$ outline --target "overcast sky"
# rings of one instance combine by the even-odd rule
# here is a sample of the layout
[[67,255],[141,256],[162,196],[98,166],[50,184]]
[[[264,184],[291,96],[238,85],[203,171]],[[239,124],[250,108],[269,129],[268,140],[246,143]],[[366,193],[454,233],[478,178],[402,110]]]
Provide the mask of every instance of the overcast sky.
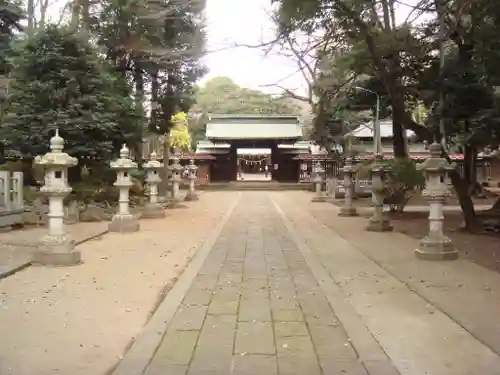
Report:
[[[253,48],[226,48],[238,44],[256,45],[273,39],[275,34],[273,25],[269,18],[271,0],[207,0],[206,12],[208,40],[207,50],[211,52],[204,58],[204,62],[210,70],[207,76],[203,78],[202,83],[217,76],[228,76],[241,86],[276,93],[279,89],[262,86],[278,83],[289,89],[304,92],[305,86],[303,77],[297,71],[297,64],[290,59],[279,55],[277,51],[266,56],[261,49]],[[49,10],[51,21],[59,20],[61,8],[67,0],[54,0]],[[399,4],[397,11],[397,18],[401,21],[405,19],[409,8]],[[408,4],[417,2],[420,0],[404,0]],[[219,52],[213,52],[224,48],[226,49]]]
[[[246,48],[235,48],[217,52],[209,53],[204,60],[211,72],[202,80],[206,81],[217,76],[228,76],[241,86],[269,91],[276,91],[276,88],[264,88],[263,85],[268,85],[279,82],[280,85],[293,90],[304,90],[304,80],[300,73],[296,73],[297,65],[289,59],[279,55],[278,51],[270,56],[265,56],[262,50]],[[207,50],[214,51],[236,44],[242,44],[257,45],[266,41],[272,40],[275,35],[273,25],[269,18],[269,12],[271,0],[207,0],[206,16],[207,20],[208,42]],[[397,23],[405,20],[410,8],[399,4],[396,13]],[[418,0],[405,0],[406,5],[418,2]]]
[[[225,47],[240,44],[256,45],[273,39],[275,35],[273,25],[269,18],[270,0],[207,0],[207,6],[206,10],[208,39],[207,51],[215,51]],[[298,70],[296,64],[289,59],[275,53],[267,56],[259,49],[241,47],[228,49],[220,52],[209,53],[204,60],[210,71],[204,81],[217,76],[229,76],[238,84],[245,87],[262,89],[261,85],[273,84]],[[279,84],[292,89],[303,87],[303,81],[298,73]]]

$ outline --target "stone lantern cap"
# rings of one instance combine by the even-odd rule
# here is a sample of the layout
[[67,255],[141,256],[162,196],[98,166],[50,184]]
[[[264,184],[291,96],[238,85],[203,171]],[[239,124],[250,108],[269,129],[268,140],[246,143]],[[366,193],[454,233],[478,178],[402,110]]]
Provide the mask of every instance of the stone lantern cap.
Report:
[[78,165],[78,159],[71,156],[64,152],[63,151],[64,146],[65,142],[63,138],[60,137],[58,129],[56,129],[56,133],[50,140],[50,151],[44,155],[35,157],[35,164],[48,168],[53,167],[72,167]]
[[178,172],[180,173],[184,169],[182,165],[179,162],[179,157],[176,155],[175,155],[170,159],[172,159],[172,163],[169,167],[170,170],[174,172]]
[[115,160],[110,162],[110,166],[112,169],[123,170],[127,170],[136,169],[137,167],[137,163],[133,162],[129,157],[129,150],[126,145],[127,144],[123,144],[122,148],[120,151],[120,156],[119,158]]
[[323,173],[325,171],[321,163],[322,162],[317,161],[314,166],[314,171],[317,173]]
[[385,173],[387,168],[386,167],[383,162],[384,162],[384,158],[382,154],[375,154],[372,162],[369,166],[369,171],[372,173]]
[[445,173],[454,169],[456,164],[450,163],[445,159],[441,157],[441,147],[438,143],[434,143],[429,146],[429,150],[430,156],[423,162],[417,165],[417,169],[424,172],[433,173]]
[[346,156],[344,167],[342,168],[343,172],[348,173],[355,173],[357,172],[357,168],[356,167],[353,163],[353,159],[349,156],[347,158]]
[[189,163],[186,167],[187,170],[193,172],[197,170],[198,168],[198,167],[195,163],[193,159],[191,159],[190,158]]
[[150,158],[143,166],[144,169],[149,170],[158,170],[164,167],[164,164],[160,162],[157,154],[153,151],[150,156]]

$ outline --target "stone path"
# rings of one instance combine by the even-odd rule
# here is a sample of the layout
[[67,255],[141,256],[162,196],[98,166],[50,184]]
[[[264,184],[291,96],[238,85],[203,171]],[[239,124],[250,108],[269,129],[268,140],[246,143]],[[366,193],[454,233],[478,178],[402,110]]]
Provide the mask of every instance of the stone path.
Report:
[[500,348],[498,334],[500,327],[498,316],[500,309],[500,275],[463,259],[451,262],[430,262],[416,259],[413,252],[419,241],[399,233],[378,233],[365,231],[366,218],[338,218],[339,208],[331,204],[310,203],[311,195],[302,192],[274,193],[273,198],[281,207],[295,229],[294,234],[300,237],[342,291],[345,299],[361,318],[366,326],[402,374],[453,375],[485,374],[500,375]]
[[[256,193],[246,192],[236,207],[182,301],[145,373],[149,375],[221,375],[225,374],[244,375],[332,375],[337,374],[366,375],[367,373],[343,327],[336,316],[311,270],[288,231],[267,193]],[[396,372],[378,372],[387,375]]]

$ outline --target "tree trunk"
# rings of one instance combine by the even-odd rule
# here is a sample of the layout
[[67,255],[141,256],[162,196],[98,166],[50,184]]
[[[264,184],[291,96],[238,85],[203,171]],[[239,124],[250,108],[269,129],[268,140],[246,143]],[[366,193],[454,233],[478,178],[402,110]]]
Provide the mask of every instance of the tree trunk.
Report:
[[[477,232],[480,230],[481,226],[480,222],[476,214],[473,202],[471,196],[469,192],[468,186],[463,178],[461,177],[459,172],[455,169],[449,173],[450,179],[455,191],[464,217],[465,229],[470,232]],[[450,163],[451,161],[448,154],[443,151],[443,155]]]
[[481,226],[477,216],[476,215],[474,205],[469,192],[467,185],[456,170],[450,171],[450,179],[456,192],[463,215],[465,224],[465,229],[470,232],[478,232]]
[[477,181],[477,170],[476,165],[477,149],[472,146],[468,145],[464,147],[464,163],[463,167],[464,171],[464,180],[468,188],[470,194],[472,195],[476,189]]
[[483,193],[483,189],[481,185],[478,180],[477,155],[478,154],[477,147],[473,146],[466,146],[464,154],[464,179],[468,187],[469,193],[472,196],[477,196]]
[[30,35],[34,32],[35,26],[35,5],[34,0],[28,0],[27,5],[27,22],[28,20],[27,34]]
[[72,3],[72,11],[70,23],[70,29],[76,32],[78,30],[80,19],[80,8],[79,1],[77,0],[73,0]]
[[170,171],[169,167],[170,161],[170,132],[166,132],[164,136],[163,149],[163,159],[164,167],[162,171],[160,176],[162,181],[159,186],[159,196],[164,197],[165,201],[169,198],[167,197],[169,190],[169,185]]
[[152,69],[151,76],[151,102],[150,119],[149,128],[150,132],[158,133],[158,119],[159,97],[159,86],[160,88],[159,82],[158,71],[156,67]]
[[[391,98],[391,102],[393,106],[393,113],[397,112],[397,116],[401,115],[401,123],[405,128],[414,132],[419,140],[424,141],[432,142],[434,137],[431,131],[421,124],[417,124],[406,111],[404,103],[403,90],[399,90],[397,77],[394,73],[393,69],[387,69],[386,65],[377,45],[373,30],[348,2],[339,1],[335,3],[339,10],[345,12],[351,16],[356,26],[358,26],[365,40],[369,52],[376,69],[378,77],[382,80]],[[456,191],[464,217],[466,229],[472,231],[479,229],[479,222],[476,216],[472,200],[466,185],[457,170],[450,173],[451,181]],[[401,149],[398,149],[397,153],[401,153]],[[449,160],[448,155],[445,155]]]
[[408,156],[404,131],[405,131],[404,122],[406,110],[404,101],[403,90],[397,79],[392,80],[394,81],[387,81],[387,86],[389,89],[392,107],[393,133],[393,144],[394,156],[397,158],[403,158]]
[[[144,114],[144,99],[145,95],[144,90],[144,78],[140,63],[137,58],[134,65],[134,71],[135,93],[135,105],[138,112],[143,116]],[[145,139],[147,128],[146,122],[141,122],[139,125],[140,128],[139,131],[141,135],[141,140]],[[141,146],[137,144],[135,152],[143,157],[147,157],[150,155],[143,155],[143,151]]]
[[86,31],[89,31],[90,27],[90,6],[89,1],[91,0],[79,0],[81,5],[82,28]]

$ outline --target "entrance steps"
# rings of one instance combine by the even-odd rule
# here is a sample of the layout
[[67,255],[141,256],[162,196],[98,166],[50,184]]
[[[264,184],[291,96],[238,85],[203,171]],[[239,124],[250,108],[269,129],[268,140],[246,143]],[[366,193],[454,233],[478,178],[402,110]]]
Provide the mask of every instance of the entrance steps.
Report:
[[298,190],[310,190],[311,186],[307,183],[289,183],[285,182],[269,181],[233,181],[229,182],[214,182],[204,186],[199,186],[198,189],[205,190],[225,190],[248,191],[275,191]]

